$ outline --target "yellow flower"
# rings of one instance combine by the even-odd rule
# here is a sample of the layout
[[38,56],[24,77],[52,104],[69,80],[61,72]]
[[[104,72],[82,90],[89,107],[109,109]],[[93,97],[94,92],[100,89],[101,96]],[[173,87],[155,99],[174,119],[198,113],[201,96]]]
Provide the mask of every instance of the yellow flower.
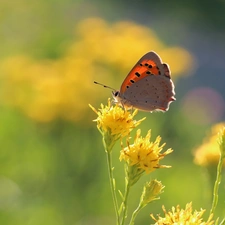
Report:
[[180,207],[178,204],[176,207],[172,207],[172,210],[167,212],[164,206],[162,207],[165,215],[165,217],[162,217],[158,215],[158,219],[156,219],[152,214],[151,217],[156,221],[155,225],[170,225],[174,224],[175,225],[179,224],[186,225],[210,225],[214,223],[215,222],[210,220],[212,220],[212,214],[206,222],[203,221],[202,215],[204,214],[205,210],[201,209],[200,211],[196,211],[192,212],[192,203],[188,203],[185,209],[180,209]]
[[134,166],[142,170],[147,172],[145,173],[149,173],[153,171],[158,168],[168,168],[171,166],[159,165],[159,161],[165,157],[167,155],[173,151],[171,148],[167,150],[163,153],[160,153],[165,145],[165,143],[160,146],[161,137],[159,135],[156,139],[155,142],[150,142],[151,132],[151,130],[149,130],[146,136],[147,137],[142,138],[140,128],[137,132],[133,145],[128,144],[128,146],[122,150],[121,149],[120,160],[125,160],[130,166]]
[[[194,161],[197,165],[204,166],[208,166],[213,165],[217,166],[220,156],[220,149],[218,143],[218,134],[220,130],[224,127],[225,127],[225,123],[218,123],[212,127],[211,133],[207,136],[203,143],[200,147],[198,147],[194,153]],[[223,164],[225,167],[225,160]]]
[[137,121],[133,119],[135,115],[136,115],[138,111],[136,110],[131,114],[129,111],[122,109],[119,105],[111,106],[110,98],[108,101],[108,105],[104,106],[105,105],[101,104],[101,110],[100,108],[98,112],[93,106],[89,105],[94,112],[98,115],[97,119],[93,120],[97,122],[97,127],[101,134],[102,134],[105,146],[110,151],[117,140],[126,136],[130,133],[132,129],[138,126],[145,118],[142,119]]

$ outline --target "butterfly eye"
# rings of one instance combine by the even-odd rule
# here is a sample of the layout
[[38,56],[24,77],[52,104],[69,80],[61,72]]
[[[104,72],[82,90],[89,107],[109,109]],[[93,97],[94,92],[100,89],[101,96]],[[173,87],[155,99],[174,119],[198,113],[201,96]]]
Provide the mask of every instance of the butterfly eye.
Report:
[[119,91],[116,91],[114,92],[111,93],[116,97],[119,95]]

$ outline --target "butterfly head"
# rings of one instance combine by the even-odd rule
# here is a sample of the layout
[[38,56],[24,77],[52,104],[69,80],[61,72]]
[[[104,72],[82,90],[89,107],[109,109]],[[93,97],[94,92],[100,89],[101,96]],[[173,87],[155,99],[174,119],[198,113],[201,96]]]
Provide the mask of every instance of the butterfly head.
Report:
[[112,91],[112,95],[114,99],[115,104],[116,103],[120,103],[121,101],[121,99],[120,92],[115,90],[116,91]]

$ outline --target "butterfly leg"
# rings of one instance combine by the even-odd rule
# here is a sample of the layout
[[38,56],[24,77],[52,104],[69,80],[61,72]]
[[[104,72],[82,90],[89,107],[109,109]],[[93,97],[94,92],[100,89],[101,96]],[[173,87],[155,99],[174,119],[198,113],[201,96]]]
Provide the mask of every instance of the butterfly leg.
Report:
[[112,101],[112,103],[116,104],[123,108],[124,112],[126,110],[125,105],[124,106],[123,102],[119,102],[114,99],[110,100]]

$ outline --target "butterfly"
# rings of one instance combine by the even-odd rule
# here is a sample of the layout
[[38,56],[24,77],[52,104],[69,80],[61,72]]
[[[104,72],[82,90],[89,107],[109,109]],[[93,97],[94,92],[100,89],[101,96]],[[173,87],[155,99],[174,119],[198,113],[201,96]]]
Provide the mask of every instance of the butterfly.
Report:
[[139,60],[128,74],[123,82],[119,91],[116,90],[108,86],[99,83],[95,81],[94,83],[99,84],[114,91],[112,93],[115,103],[118,103],[124,107],[129,109],[134,108],[144,111],[167,111],[171,102],[175,101],[175,87],[171,78],[169,65],[163,62],[157,53],[152,51],[147,53]]

